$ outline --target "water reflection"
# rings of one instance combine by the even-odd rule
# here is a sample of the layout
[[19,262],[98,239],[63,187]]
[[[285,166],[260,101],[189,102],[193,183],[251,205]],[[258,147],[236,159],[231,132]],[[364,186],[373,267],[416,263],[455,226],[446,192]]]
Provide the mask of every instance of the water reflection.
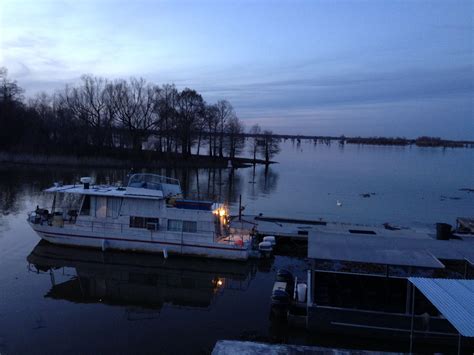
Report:
[[[234,169],[230,168],[202,168],[198,169],[192,168],[166,168],[144,169],[140,170],[179,179],[181,184],[184,196],[186,198],[236,203],[246,186],[246,170],[251,172],[250,181],[257,181],[258,189],[250,191],[250,195],[255,196],[260,193],[267,194],[275,190],[278,179],[277,173],[270,167],[254,167]],[[15,167],[10,169],[6,168],[0,170],[0,213],[5,215],[11,213],[17,213],[26,207],[21,204],[22,200],[31,200],[31,197],[45,198],[41,191],[56,182],[71,183],[78,182],[82,176],[91,176],[97,184],[106,184],[124,182],[131,171],[127,169],[120,169],[60,168],[48,169],[36,167]]]
[[30,271],[38,273],[49,273],[51,280],[51,288],[44,297],[53,299],[66,300],[76,303],[102,303],[126,307],[127,317],[146,317],[158,313],[165,304],[182,307],[209,308],[217,297],[227,289],[245,291],[249,286],[257,271],[257,265],[252,262],[238,262],[179,257],[166,260],[157,255],[114,252],[104,253],[100,251],[59,246],[41,240],[27,258]]
[[218,201],[234,204],[238,202],[239,196],[245,192],[248,183],[250,185],[248,192],[250,198],[255,198],[261,194],[267,195],[277,190],[279,176],[275,169],[271,166],[255,166],[237,169],[231,168],[220,169],[216,168],[198,169],[163,169],[153,170],[153,172],[179,179],[183,192],[185,198]]
[[254,166],[248,170],[248,197],[254,200],[260,195],[268,195],[277,190],[279,175],[277,171],[270,165],[265,166]]

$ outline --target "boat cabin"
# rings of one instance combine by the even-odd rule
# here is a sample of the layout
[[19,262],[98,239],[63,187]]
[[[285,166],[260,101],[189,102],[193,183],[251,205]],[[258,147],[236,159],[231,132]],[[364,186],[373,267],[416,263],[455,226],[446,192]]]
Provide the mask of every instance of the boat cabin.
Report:
[[36,212],[35,221],[61,227],[65,224],[73,224],[77,226],[87,226],[122,231],[127,228],[131,232],[140,230],[159,231],[175,233],[199,233],[214,238],[214,235],[225,235],[227,231],[227,211],[225,206],[208,201],[200,201],[186,200],[182,198],[181,189],[178,180],[172,179],[151,174],[136,174],[131,176],[127,186],[91,185],[91,178],[81,178],[83,184],[71,185],[64,185],[57,184],[45,191],[54,194],[51,212],[38,208]]

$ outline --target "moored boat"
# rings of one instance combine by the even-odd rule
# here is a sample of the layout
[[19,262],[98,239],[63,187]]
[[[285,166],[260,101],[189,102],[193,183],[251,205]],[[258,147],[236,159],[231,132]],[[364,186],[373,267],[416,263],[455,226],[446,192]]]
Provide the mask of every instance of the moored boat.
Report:
[[44,191],[54,196],[51,209],[39,208],[28,214],[28,222],[34,231],[43,239],[52,243],[75,246],[132,251],[158,252],[167,257],[169,253],[227,259],[246,260],[249,256],[259,252],[253,250],[253,236],[247,231],[229,228],[229,211],[225,205],[206,201],[187,200],[182,198],[182,191],[178,180],[152,174],[134,174],[129,179],[128,186],[94,185],[92,179],[87,177],[81,179],[81,184],[65,185],[57,183]]

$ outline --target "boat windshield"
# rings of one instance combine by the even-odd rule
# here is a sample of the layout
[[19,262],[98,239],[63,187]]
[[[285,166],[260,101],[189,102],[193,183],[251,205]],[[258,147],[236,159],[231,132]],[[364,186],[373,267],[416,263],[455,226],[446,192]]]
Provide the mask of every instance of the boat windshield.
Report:
[[129,187],[150,189],[153,190],[158,190],[162,191],[165,197],[174,196],[181,194],[181,190],[179,180],[167,177],[154,174],[135,174],[130,176],[129,181],[127,186]]

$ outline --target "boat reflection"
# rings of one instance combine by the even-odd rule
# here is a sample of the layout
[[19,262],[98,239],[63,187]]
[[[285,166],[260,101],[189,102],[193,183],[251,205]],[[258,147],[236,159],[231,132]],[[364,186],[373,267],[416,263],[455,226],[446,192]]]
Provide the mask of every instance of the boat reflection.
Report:
[[227,289],[246,290],[258,269],[254,262],[241,262],[196,258],[171,258],[166,260],[159,256],[151,254],[145,254],[102,251],[58,246],[41,240],[27,258],[29,270],[38,273],[49,273],[51,280],[51,288],[44,297],[48,298],[66,300],[77,303],[101,303],[127,307],[127,314],[130,319],[145,318],[150,316],[149,310],[158,312],[165,304],[178,307],[209,308],[218,295]]

